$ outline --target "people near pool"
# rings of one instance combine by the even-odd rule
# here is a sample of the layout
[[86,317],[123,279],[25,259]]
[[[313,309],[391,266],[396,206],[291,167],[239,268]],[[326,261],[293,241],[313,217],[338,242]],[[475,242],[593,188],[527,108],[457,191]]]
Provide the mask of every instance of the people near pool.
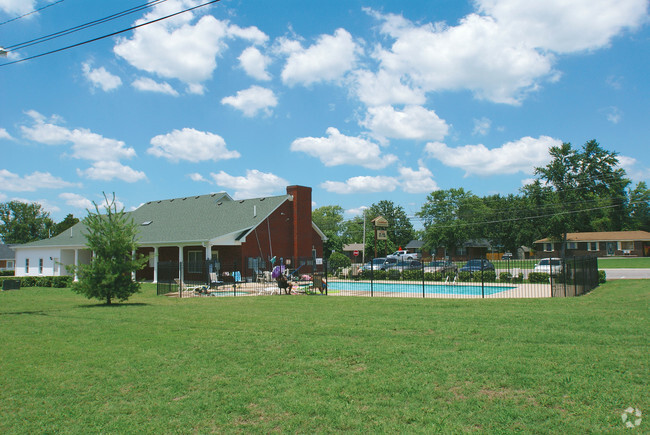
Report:
[[280,274],[276,279],[279,288],[281,293],[283,289],[284,290],[286,294],[291,294],[291,291],[293,287],[293,283],[289,282],[284,274]]

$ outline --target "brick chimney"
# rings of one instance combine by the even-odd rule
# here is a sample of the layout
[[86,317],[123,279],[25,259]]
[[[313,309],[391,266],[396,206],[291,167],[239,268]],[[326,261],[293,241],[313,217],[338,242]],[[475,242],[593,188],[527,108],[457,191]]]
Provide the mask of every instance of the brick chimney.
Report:
[[294,258],[303,257],[311,257],[312,253],[312,197],[311,199],[312,189],[309,187],[293,185],[287,187],[287,194],[293,196],[293,254]]

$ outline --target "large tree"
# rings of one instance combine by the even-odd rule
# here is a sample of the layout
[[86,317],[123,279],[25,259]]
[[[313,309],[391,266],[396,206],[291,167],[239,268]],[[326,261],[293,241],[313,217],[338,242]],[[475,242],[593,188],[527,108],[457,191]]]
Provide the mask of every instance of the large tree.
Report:
[[549,149],[552,159],[545,167],[538,167],[535,171],[542,181],[553,189],[557,206],[554,213],[549,217],[550,225],[550,236],[565,241],[566,233],[577,231],[616,231],[622,229],[626,218],[627,203],[626,188],[630,182],[626,177],[625,171],[620,168],[617,153],[605,150],[594,139],[585,143],[581,150],[574,150],[569,142]]
[[629,218],[625,229],[650,231],[650,190],[645,182],[639,182],[635,188],[629,193]]
[[324,251],[324,256],[328,259],[333,252],[341,252],[343,243],[341,239],[341,224],[343,221],[343,208],[337,205],[330,205],[317,208],[312,213],[312,220],[327,237],[323,247]]
[[435,191],[428,195],[427,200],[417,214],[423,220],[425,229],[424,234],[424,247],[433,252],[442,247],[447,248],[448,252],[452,253],[465,242],[471,239],[485,237],[485,223],[488,218],[488,210],[480,198],[463,188]]
[[40,204],[36,203],[26,203],[18,201],[13,201],[0,204],[0,237],[4,243],[11,244],[21,244],[43,239],[49,237],[54,226],[54,222],[50,217],[49,213],[44,210]]
[[88,210],[88,215],[84,221],[86,228],[84,234],[87,240],[87,246],[93,253],[90,264],[71,267],[71,271],[76,273],[79,281],[73,284],[73,290],[88,297],[103,300],[110,305],[113,299],[124,301],[140,290],[140,284],[132,279],[132,274],[143,267],[147,261],[147,257],[134,258],[133,254],[137,248],[137,241],[138,227],[121,208],[118,212],[114,196],[110,202],[106,196],[105,214],[100,213],[99,206],[95,203],[95,212]]
[[53,236],[63,233],[66,230],[77,224],[80,220],[69,213],[64,219],[64,220],[54,225],[52,233],[52,237]]
[[[401,246],[402,248],[408,244],[415,236],[415,230],[403,207],[395,205],[392,201],[384,200],[370,206],[366,211],[366,216],[370,221],[379,216],[384,217],[388,222],[387,233],[388,239],[383,250],[387,251],[391,251]],[[374,231],[374,229],[368,227],[367,231]]]

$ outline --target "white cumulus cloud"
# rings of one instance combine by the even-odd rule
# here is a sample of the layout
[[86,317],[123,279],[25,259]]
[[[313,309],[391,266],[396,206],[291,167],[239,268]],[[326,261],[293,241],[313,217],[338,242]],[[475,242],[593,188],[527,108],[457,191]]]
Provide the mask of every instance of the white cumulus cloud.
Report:
[[23,176],[13,173],[5,169],[0,169],[0,189],[7,191],[27,192],[31,192],[42,189],[57,189],[74,186],[74,183],[67,182],[59,177],[54,176],[48,172],[44,172],[36,171],[31,174]]
[[108,181],[116,179],[131,183],[146,179],[147,178],[144,172],[135,170],[128,166],[124,165],[117,161],[95,161],[91,167],[85,170],[78,169],[77,171],[78,175],[93,180],[99,180]]
[[0,0],[0,9],[9,15],[21,15],[26,14],[35,10],[35,0]]
[[433,191],[440,190],[430,170],[421,164],[420,164],[417,170],[404,167],[399,168],[400,180],[400,184],[403,191],[409,193],[429,193]]
[[326,130],[327,137],[309,137],[299,138],[293,141],[290,147],[291,151],[298,152],[303,152],[309,155],[320,159],[325,166],[350,165],[357,165],[372,169],[382,169],[398,160],[396,156],[391,154],[383,155],[379,145],[365,139],[357,137],[346,136],[340,133],[338,129],[331,127]]
[[132,82],[132,86],[136,89],[147,92],[152,92],[165,94],[173,96],[179,96],[178,92],[167,82],[158,82],[150,78],[142,77],[138,78]]
[[534,173],[534,168],[545,165],[550,159],[548,151],[550,147],[562,145],[562,141],[546,136],[540,136],[539,138],[525,137],[513,142],[508,142],[497,148],[489,149],[482,144],[461,146],[456,148],[452,148],[443,143],[438,142],[428,143],[425,148],[426,152],[431,156],[441,161],[444,165],[464,169],[465,176],[474,175],[490,175],[513,174],[519,172],[530,174]]
[[223,187],[227,190],[234,190],[233,197],[237,199],[242,199],[267,196],[274,194],[281,190],[290,183],[286,180],[272,173],[266,173],[256,170],[246,170],[246,176],[233,176],[223,171],[210,174],[216,184]]
[[59,198],[63,199],[67,205],[80,209],[87,209],[91,210],[95,208],[91,200],[88,199],[81,195],[73,193],[60,193]]
[[152,146],[146,152],[157,157],[162,157],[174,162],[185,160],[195,163],[210,160],[214,161],[237,158],[240,158],[240,152],[228,150],[225,140],[219,135],[190,128],[184,128],[181,130],[174,130],[169,134],[155,136],[150,142]]
[[82,70],[85,78],[96,88],[101,88],[103,91],[108,92],[117,89],[122,85],[122,81],[119,76],[114,75],[109,72],[103,67],[97,68],[93,68],[89,62],[87,62],[82,64]]
[[243,69],[251,77],[263,81],[267,81],[271,79],[270,75],[267,71],[267,67],[271,62],[271,58],[261,53],[259,49],[255,47],[247,47],[238,58]]
[[358,176],[347,179],[345,182],[331,181],[326,181],[321,183],[320,187],[332,193],[345,194],[370,193],[374,193],[391,192],[395,190],[399,184],[399,182],[396,178],[387,176]]
[[355,66],[358,55],[361,51],[361,47],[354,41],[350,33],[340,27],[331,35],[321,35],[315,44],[307,48],[303,48],[298,41],[281,41],[280,51],[289,54],[286,64],[281,74],[283,82],[290,86],[298,84],[307,86],[315,83],[336,81],[341,78]]
[[[187,84],[189,93],[203,93],[203,88],[201,83],[209,79],[217,66],[216,59],[227,47],[227,41],[232,38],[238,38],[261,44],[269,38],[256,27],[241,28],[226,21],[221,21],[210,15],[204,15],[194,22],[197,14],[189,12],[184,14],[136,29],[131,38],[120,38],[114,48],[114,52],[135,67],[167,79],[177,79]],[[155,6],[152,11],[136,22],[137,25],[199,4],[192,0],[171,0]]]
[[7,140],[11,140],[13,139],[11,135],[8,133],[6,129],[2,128],[0,128],[0,140],[6,139]]
[[244,115],[248,117],[252,117],[256,115],[261,111],[267,115],[271,115],[271,108],[277,106],[278,101],[273,91],[269,89],[258,86],[252,86],[245,90],[238,91],[235,96],[229,96],[222,99],[221,103],[225,105],[229,105],[243,112]]
[[448,133],[449,127],[445,121],[439,118],[435,111],[427,109],[421,106],[407,106],[401,111],[390,106],[369,107],[366,118],[360,124],[369,129],[374,133],[382,137],[400,139],[425,140],[442,140]]

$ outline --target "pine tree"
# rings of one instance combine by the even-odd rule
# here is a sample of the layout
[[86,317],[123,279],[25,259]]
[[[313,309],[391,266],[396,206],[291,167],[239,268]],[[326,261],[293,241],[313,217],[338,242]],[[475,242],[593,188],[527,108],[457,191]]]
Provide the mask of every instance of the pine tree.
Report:
[[114,193],[111,201],[106,197],[105,214],[100,213],[99,206],[94,202],[95,212],[88,210],[88,215],[84,222],[86,227],[84,234],[87,240],[87,246],[93,253],[90,264],[70,268],[72,272],[76,272],[79,280],[73,284],[73,290],[88,297],[104,300],[109,306],[114,298],[122,302],[140,290],[140,284],[132,280],[132,274],[143,267],[147,261],[146,257],[134,258],[133,254],[137,248],[137,227],[122,208],[118,212]]

